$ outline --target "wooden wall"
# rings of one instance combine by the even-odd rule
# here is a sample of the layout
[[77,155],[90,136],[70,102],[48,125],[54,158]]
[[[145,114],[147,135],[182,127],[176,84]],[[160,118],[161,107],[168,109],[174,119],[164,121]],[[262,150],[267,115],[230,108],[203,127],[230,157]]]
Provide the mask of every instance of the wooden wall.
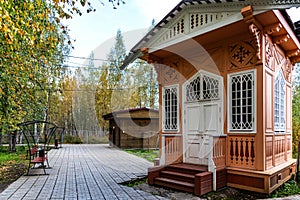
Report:
[[[162,59],[163,64],[154,64],[158,75],[158,80],[160,87],[160,105],[162,105],[161,98],[161,89],[165,86],[175,84],[179,84],[179,93],[182,94],[182,84],[199,70],[203,70],[217,74],[222,76],[224,80],[224,133],[227,134],[226,143],[227,141],[226,150],[227,151],[226,162],[227,166],[262,171],[273,168],[291,158],[291,140],[292,142],[291,133],[291,101],[292,97],[291,76],[291,65],[289,61],[278,45],[274,45],[268,34],[261,37],[263,46],[260,59],[257,54],[257,49],[256,38],[247,31],[223,41],[203,46],[207,51],[214,62],[214,67],[208,59],[204,60],[200,58],[194,59],[192,64],[189,59],[187,60],[175,55]],[[227,128],[227,75],[233,73],[251,69],[256,69],[256,122],[256,133],[228,133]],[[274,80],[276,75],[281,68],[284,72],[287,83],[286,92],[287,96],[286,103],[286,120],[287,130],[285,134],[274,134]],[[182,134],[182,122],[180,122],[180,128],[178,133],[164,133],[160,131],[160,135],[175,134]],[[180,104],[180,121],[182,114],[182,105]],[[180,103],[182,102],[182,95],[180,95]],[[161,129],[161,120],[159,123]],[[240,155],[243,150],[243,156]],[[160,119],[162,118],[160,111]],[[246,146],[248,151],[246,153]]]
[[[270,169],[291,159],[292,159],[292,115],[292,87],[291,78],[292,66],[290,62],[286,57],[285,54],[279,46],[273,43],[272,44],[272,39],[269,35],[265,35],[264,40],[264,114],[264,123],[265,143],[265,170]],[[274,81],[280,70],[284,71],[283,72],[286,83],[286,132],[281,134],[274,132]]]
[[124,118],[120,119],[117,119],[117,124],[114,118],[110,120],[110,131],[109,140],[111,144],[121,148],[155,148],[159,146],[157,146],[158,134],[158,119],[133,119]]

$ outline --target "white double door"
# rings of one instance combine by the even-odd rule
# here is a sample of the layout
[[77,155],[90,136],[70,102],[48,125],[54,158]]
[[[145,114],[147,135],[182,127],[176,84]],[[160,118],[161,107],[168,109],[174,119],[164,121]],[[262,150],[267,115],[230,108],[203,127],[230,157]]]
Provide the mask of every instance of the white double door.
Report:
[[208,165],[208,161],[209,155],[213,150],[213,144],[212,135],[219,135],[221,130],[221,121],[222,116],[221,102],[217,100],[213,101],[203,102],[185,103],[184,108],[184,145],[184,162],[187,163],[199,164],[204,165]]

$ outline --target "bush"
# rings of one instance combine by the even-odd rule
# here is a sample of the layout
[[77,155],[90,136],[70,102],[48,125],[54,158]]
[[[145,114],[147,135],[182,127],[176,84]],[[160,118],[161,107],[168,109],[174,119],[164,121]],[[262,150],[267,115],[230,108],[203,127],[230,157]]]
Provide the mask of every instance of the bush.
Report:
[[65,135],[64,138],[64,143],[71,144],[81,144],[83,143],[80,137],[78,136],[74,137],[73,135]]
[[269,196],[273,197],[271,198],[284,197],[292,195],[299,194],[300,192],[300,188],[298,186],[297,182],[293,180],[289,180],[289,181],[285,183],[281,186]]

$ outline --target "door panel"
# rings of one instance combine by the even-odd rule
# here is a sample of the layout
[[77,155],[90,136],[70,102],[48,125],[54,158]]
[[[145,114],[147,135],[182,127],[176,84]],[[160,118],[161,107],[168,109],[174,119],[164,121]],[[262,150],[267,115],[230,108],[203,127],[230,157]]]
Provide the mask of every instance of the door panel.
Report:
[[199,130],[200,122],[200,120],[194,120],[196,119],[200,119],[200,105],[188,105],[186,109],[186,113],[188,113],[186,120],[187,126],[186,125],[188,133],[191,134],[197,134]]
[[218,129],[219,116],[218,109],[218,104],[212,104],[208,105],[205,105],[203,106],[204,110],[203,114],[204,116],[204,122],[205,132],[208,133],[216,133]]
[[185,162],[204,165],[208,165],[208,155],[213,147],[209,144],[210,134],[218,133],[219,128],[219,119],[220,115],[219,110],[219,105],[216,101],[215,103],[211,102],[207,103],[208,102],[202,102],[200,103],[198,102],[193,104],[186,104],[185,107],[185,121],[184,119],[185,125],[185,143],[186,147],[185,158]]

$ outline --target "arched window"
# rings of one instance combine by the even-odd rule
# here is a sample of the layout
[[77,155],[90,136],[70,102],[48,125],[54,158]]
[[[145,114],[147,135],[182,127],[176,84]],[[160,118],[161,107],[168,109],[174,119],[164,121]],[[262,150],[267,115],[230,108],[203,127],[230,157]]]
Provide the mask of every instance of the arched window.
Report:
[[285,132],[286,126],[286,101],[286,83],[283,74],[282,70],[280,70],[275,80],[274,93],[274,128],[275,132]]
[[195,102],[204,101],[215,100],[220,98],[220,79],[215,77],[212,77],[214,76],[207,73],[201,72],[200,72],[187,84],[185,89],[186,93],[186,102]]

